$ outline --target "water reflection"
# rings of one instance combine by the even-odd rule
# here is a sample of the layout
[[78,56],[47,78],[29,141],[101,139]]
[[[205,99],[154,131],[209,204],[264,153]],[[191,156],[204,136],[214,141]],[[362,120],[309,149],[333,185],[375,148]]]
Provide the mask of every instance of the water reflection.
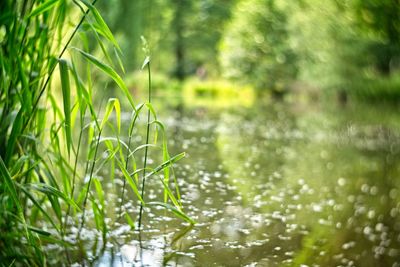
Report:
[[[136,232],[135,235],[131,236],[129,242],[119,244],[115,239],[113,244],[109,244],[107,249],[101,250],[98,256],[92,260],[90,265],[97,266],[112,266],[116,267],[125,266],[164,266],[169,265],[169,263],[172,259],[177,258],[181,255],[191,255],[188,253],[179,252],[182,248],[181,239],[185,237],[191,230],[194,226],[189,226],[173,233],[171,230],[168,234],[153,236],[152,234],[150,239],[143,240],[142,235],[149,236],[144,232]],[[178,264],[179,260],[175,260],[174,266]],[[176,250],[170,249],[172,248],[176,248]]]
[[[95,266],[318,266],[400,266],[400,178],[400,117],[393,108],[356,106],[345,109],[332,107],[324,109],[319,107],[301,108],[282,103],[278,104],[260,103],[252,108],[236,107],[220,110],[182,106],[159,113],[173,115],[164,118],[172,137],[170,141],[171,155],[185,150],[189,156],[177,165],[175,171],[179,180],[186,210],[199,223],[194,227],[189,227],[163,210],[147,209],[145,228],[140,236],[129,229],[118,228],[107,246],[91,264]],[[163,194],[149,182],[149,196],[157,197]],[[155,106],[162,107],[162,101]]]
[[270,266],[297,266],[301,264],[311,266],[398,266],[400,241],[398,217],[399,133],[399,125],[392,111],[357,107],[346,110],[305,110],[301,111],[282,105],[256,107],[255,109],[224,110],[214,114],[208,109],[207,124],[197,125],[205,116],[189,109],[185,110],[188,117],[182,127],[183,135],[190,145],[186,147],[191,156],[189,166],[196,166],[194,170],[184,172],[184,176],[189,180],[186,189],[190,203],[199,209],[201,213],[193,213],[201,223],[192,233],[200,240],[207,240],[206,244],[193,242],[189,250],[194,250],[196,255],[194,264],[236,266],[256,264]]

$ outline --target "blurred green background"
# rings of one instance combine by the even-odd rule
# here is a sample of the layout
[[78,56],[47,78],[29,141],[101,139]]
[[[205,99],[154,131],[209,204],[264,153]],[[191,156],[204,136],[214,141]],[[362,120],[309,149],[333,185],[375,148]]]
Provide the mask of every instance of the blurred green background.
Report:
[[294,1],[272,0],[204,0],[200,1],[174,0],[163,1],[159,0],[146,1],[111,0],[97,3],[113,33],[115,33],[124,53],[124,62],[127,66],[128,76],[134,77],[129,85],[133,88],[142,87],[136,73],[144,58],[141,41],[142,35],[146,38],[150,46],[156,90],[181,89],[187,84],[197,90],[198,83],[190,84],[193,79],[214,81],[227,80],[240,86],[249,85],[262,94],[291,100],[306,99],[337,99],[341,104],[351,99],[355,101],[374,101],[397,102],[400,96],[400,5],[398,0],[329,0],[325,1],[305,0]]

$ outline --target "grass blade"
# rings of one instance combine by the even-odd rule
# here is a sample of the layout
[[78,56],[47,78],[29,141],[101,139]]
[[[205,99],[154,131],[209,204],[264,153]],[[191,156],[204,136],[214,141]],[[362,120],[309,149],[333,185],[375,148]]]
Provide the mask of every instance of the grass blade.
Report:
[[123,64],[123,63],[119,54],[121,52],[116,51],[118,50],[114,48],[115,57],[116,57],[118,64],[122,72],[124,73],[126,72],[124,67]]
[[3,183],[7,189],[7,190],[11,196],[12,199],[17,208],[20,212],[22,212],[22,208],[19,200],[18,195],[14,186],[14,183],[9,173],[7,168],[4,163],[4,162],[0,155],[0,169],[1,177],[3,181]]
[[[171,158],[167,161],[158,166],[150,172],[145,176],[146,179],[155,174],[156,174],[161,171],[170,166],[177,161],[185,157],[185,152],[183,152]],[[164,179],[160,179],[162,184],[163,184],[165,194],[169,196],[170,200],[172,201],[176,208],[180,209],[181,207],[181,205],[177,200],[170,189],[169,188],[168,184],[165,183]]]
[[102,130],[109,117],[114,107],[116,113],[117,121],[118,134],[119,134],[121,125],[121,117],[120,104],[119,100],[115,98],[110,98],[112,99],[109,99],[106,107],[106,111],[102,121],[100,125],[100,127]]
[[[166,162],[170,159],[170,157],[168,151],[167,140],[165,131],[165,127],[161,122],[156,120],[156,121],[153,122],[160,127],[162,132],[162,137],[163,137],[162,141],[163,161]],[[165,167],[164,170],[164,182],[167,186],[169,184],[170,176],[170,167]],[[164,191],[164,202],[168,201],[167,200],[167,193],[168,192]],[[176,190],[178,197],[178,199],[180,199],[180,195],[178,187],[176,185]],[[152,108],[152,106],[150,105],[148,106]]]
[[23,126],[23,107],[21,107],[14,121],[11,133],[8,141],[7,144],[5,159],[5,164],[8,164],[14,152],[14,148],[21,131]]
[[80,210],[76,203],[65,194],[56,188],[46,184],[40,183],[37,183],[33,184],[29,184],[31,188],[36,190],[47,195],[55,196],[56,197],[62,199],[67,203],[68,203],[72,206],[78,210]]
[[131,106],[134,110],[136,109],[134,103],[132,96],[130,94],[128,89],[122,79],[113,68],[106,64],[102,62],[98,59],[92,55],[85,52],[77,48],[75,48],[78,52],[82,54],[87,60],[96,66],[116,82],[117,84],[123,92],[126,97],[127,97],[129,102]]
[[120,51],[122,51],[121,50],[112,33],[104,20],[94,5],[85,0],[79,0],[87,6],[92,13],[93,17],[94,17],[97,24],[95,27],[98,32],[105,37]]
[[55,223],[51,218],[49,214],[43,209],[41,204],[38,202],[37,201],[33,196],[27,189],[22,186],[19,186],[19,187],[24,193],[32,202],[42,213],[52,225],[59,233],[60,231],[58,227],[57,227]]
[[28,225],[27,227],[29,230],[45,236],[51,236],[51,233],[48,232],[38,228],[31,226]]
[[59,65],[61,81],[62,90],[63,98],[64,113],[65,121],[64,121],[67,146],[68,155],[70,155],[70,152],[72,143],[71,122],[71,105],[70,98],[71,92],[70,88],[69,75],[67,61],[63,59],[59,59]]
[[57,4],[59,0],[48,0],[50,1],[46,1],[37,7],[29,14],[27,18],[31,18],[32,17],[37,16],[53,8],[53,6]]
[[10,175],[6,166],[5,165],[3,160],[1,156],[0,157],[0,175],[3,181],[3,183],[7,186],[5,186],[10,194],[13,201],[16,207],[18,212],[18,216],[19,216],[22,223],[23,224],[26,236],[29,242],[32,242],[30,233],[28,230],[20,200],[19,200],[17,192],[14,186],[14,183]]
[[105,200],[104,196],[103,189],[99,180],[97,179],[99,178],[94,178],[93,181],[98,197],[99,201],[103,208],[105,207]]
[[137,186],[121,161],[117,159],[118,166],[119,166],[125,178],[128,182],[135,194],[138,198],[142,204],[145,204],[143,199],[137,187]]
[[180,218],[186,221],[191,224],[195,224],[196,222],[191,218],[187,215],[178,209],[171,205],[167,203],[159,202],[150,202],[149,205],[155,206],[159,206],[163,207],[168,210],[175,214],[178,218]]
[[124,216],[127,222],[132,229],[135,229],[135,225],[133,220],[132,219],[127,212],[126,214],[125,212]]
[[180,153],[171,158],[167,161],[158,166],[152,171],[146,175],[146,178],[159,172],[165,168],[168,167],[174,163],[178,161],[186,156],[186,154],[187,153],[184,152]]

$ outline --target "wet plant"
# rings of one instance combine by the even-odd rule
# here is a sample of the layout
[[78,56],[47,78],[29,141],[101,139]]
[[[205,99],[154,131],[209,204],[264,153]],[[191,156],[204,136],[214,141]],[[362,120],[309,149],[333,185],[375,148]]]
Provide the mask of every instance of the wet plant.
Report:
[[[142,223],[142,212],[145,205],[161,205],[186,221],[194,223],[182,210],[180,196],[169,187],[170,170],[175,162],[184,157],[183,153],[170,158],[166,144],[166,135],[163,124],[158,121],[149,97],[148,103],[136,105],[120,74],[124,72],[120,58],[122,52],[106,23],[94,5],[96,0],[91,3],[84,0],[70,2],[58,0],[22,0],[18,1],[4,0],[0,5],[0,174],[0,265],[18,265],[43,266],[53,262],[47,256],[47,246],[56,245],[68,251],[81,239],[81,230],[90,227],[89,218],[93,218],[93,222],[105,243],[113,225],[107,219],[106,198],[101,171],[107,165],[119,170],[124,181],[120,210],[128,225],[135,229],[134,217],[138,215],[138,226]],[[145,180],[151,176],[158,176],[165,195],[163,202],[145,203]],[[134,148],[131,141],[141,113],[147,109],[146,144]],[[133,111],[128,133],[128,144],[125,143],[121,129],[121,107],[127,106]],[[147,163],[147,149],[152,146],[160,147],[163,161],[151,169]],[[140,203],[135,213],[122,212],[123,203],[129,188]],[[99,92],[111,87],[119,87],[119,92],[107,100],[104,109],[97,110],[96,101],[101,97]],[[157,135],[161,131],[162,138],[160,146],[156,138],[152,145],[149,141],[150,129],[153,124]],[[142,170],[137,168],[136,153],[144,148],[145,152]],[[93,80],[92,75],[108,80],[105,85]],[[150,91],[151,85],[149,57],[144,64],[148,69]],[[127,105],[120,102],[119,96],[127,101]],[[163,171],[163,177],[157,175]]]

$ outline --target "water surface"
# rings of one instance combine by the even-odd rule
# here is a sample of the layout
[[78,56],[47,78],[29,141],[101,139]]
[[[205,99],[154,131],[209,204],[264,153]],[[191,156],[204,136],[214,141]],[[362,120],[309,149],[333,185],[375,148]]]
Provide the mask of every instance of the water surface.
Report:
[[[400,266],[400,114],[396,108],[370,105],[349,105],[345,107],[333,104],[329,109],[317,104],[302,105],[286,103],[255,103],[251,108],[237,106],[218,108],[195,106],[183,102],[172,107],[163,106],[168,100],[156,98],[155,105],[168,129],[170,154],[186,151],[188,155],[173,168],[179,182],[185,211],[198,222],[193,228],[166,211],[146,207],[144,229],[140,234],[132,231],[125,225],[117,226],[110,234],[108,243],[103,248],[100,241],[87,242],[85,256],[89,259],[88,264],[97,266],[320,266]],[[162,198],[158,179],[150,179],[146,200],[150,201]],[[137,216],[136,201],[128,202],[128,209],[133,216]]]

